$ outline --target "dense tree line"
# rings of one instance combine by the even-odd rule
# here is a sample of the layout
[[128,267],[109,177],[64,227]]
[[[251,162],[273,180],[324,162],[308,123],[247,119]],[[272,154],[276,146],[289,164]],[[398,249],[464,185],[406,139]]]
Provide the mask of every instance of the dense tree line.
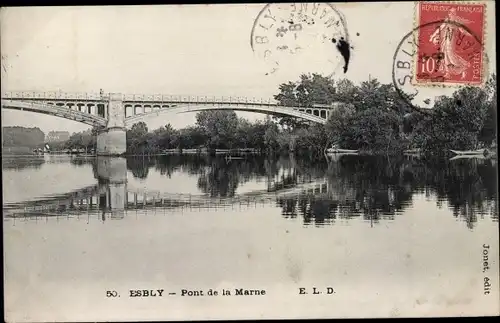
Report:
[[456,91],[451,97],[441,97],[437,99],[431,114],[414,116],[412,122],[412,144],[421,148],[426,152],[431,153],[445,151],[452,149],[464,150],[481,148],[490,146],[495,140],[496,136],[497,117],[496,106],[496,75],[493,75],[487,82],[485,89],[474,87],[466,87]]
[[264,122],[260,121],[253,123],[238,117],[234,111],[204,111],[197,114],[196,119],[196,125],[181,129],[175,129],[169,124],[153,131],[149,131],[147,125],[143,122],[135,123],[127,133],[127,152],[132,153],[155,153],[160,152],[165,149],[187,149],[200,148],[215,149],[252,148],[264,151],[270,144],[269,140],[266,136],[266,130],[276,125],[272,122]]
[[[317,104],[336,104],[326,124],[317,124],[289,117],[274,117],[265,121],[250,122],[237,116],[234,111],[202,111],[197,114],[195,125],[182,129],[175,129],[169,124],[151,131],[144,122],[135,123],[127,132],[127,154],[149,154],[158,153],[166,149],[190,149],[195,148],[220,149],[252,148],[264,152],[294,152],[299,154],[320,155],[332,144],[344,149],[357,149],[367,154],[388,155],[399,154],[406,149],[418,148],[430,155],[442,154],[450,149],[464,150],[481,148],[492,144],[496,136],[496,76],[492,74],[485,88],[465,87],[458,90],[450,97],[439,97],[432,108],[425,114],[407,105],[410,98],[404,98],[397,92],[392,84],[382,84],[374,78],[357,85],[348,80],[335,81],[317,74],[301,76],[299,81],[281,84],[275,98],[280,104],[293,107],[312,108]],[[82,148],[95,146],[95,130],[74,134],[64,146]]]
[[29,128],[17,126],[11,127],[2,127],[2,142],[4,147],[24,147],[35,148],[42,147],[44,143],[45,133],[38,128],[39,127]]
[[406,149],[419,148],[425,153],[432,155],[442,154],[450,149],[467,150],[491,145],[496,135],[496,75],[490,78],[485,88],[467,87],[459,89],[450,97],[442,97],[437,99],[433,109],[425,113],[413,110],[407,103],[410,98],[403,98],[394,88],[392,84],[382,84],[374,78],[357,85],[348,80],[341,80],[336,83],[332,80],[319,75],[302,75],[298,82],[291,82],[280,85],[279,92],[274,98],[282,105],[297,107],[313,108],[315,104],[337,104],[325,126],[287,117],[275,118],[271,121],[250,123],[246,120],[238,119],[234,112],[222,111],[206,111],[198,113],[196,125],[185,129],[177,130],[168,125],[149,133],[145,123],[136,124],[127,135],[130,151],[157,152],[164,148],[244,148],[249,147],[270,152],[291,151],[315,155],[322,154],[329,145],[335,144],[342,148],[359,150],[364,153],[389,155],[399,154]]

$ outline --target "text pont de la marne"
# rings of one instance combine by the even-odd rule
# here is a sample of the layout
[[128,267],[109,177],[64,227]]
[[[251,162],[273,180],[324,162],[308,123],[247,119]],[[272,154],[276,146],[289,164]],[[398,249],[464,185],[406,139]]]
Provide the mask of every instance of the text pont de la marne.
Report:
[[262,296],[266,295],[266,291],[263,289],[251,289],[235,288],[234,290],[222,289],[221,292],[213,289],[210,289],[206,291],[202,290],[191,290],[181,289],[181,296],[220,296],[218,295],[225,296]]

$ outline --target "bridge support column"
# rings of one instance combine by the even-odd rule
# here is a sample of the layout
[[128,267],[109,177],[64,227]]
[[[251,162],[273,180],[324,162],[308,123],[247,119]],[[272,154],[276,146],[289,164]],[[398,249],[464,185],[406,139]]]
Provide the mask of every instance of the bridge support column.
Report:
[[106,128],[101,131],[97,136],[97,155],[117,156],[126,153],[126,142],[125,113],[123,105],[123,99],[121,94],[111,93],[109,99],[107,118],[108,120]]

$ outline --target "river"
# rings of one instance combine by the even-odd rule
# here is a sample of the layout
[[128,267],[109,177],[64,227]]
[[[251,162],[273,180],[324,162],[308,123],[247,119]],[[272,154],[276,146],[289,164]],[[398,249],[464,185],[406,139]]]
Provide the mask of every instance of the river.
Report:
[[[323,316],[343,317],[484,314],[485,309],[498,309],[498,280],[494,280],[495,296],[483,298],[482,245],[492,245],[490,254],[498,258],[498,217],[497,166],[494,160],[461,159],[427,162],[413,158],[392,159],[358,156],[348,156],[318,161],[290,156],[273,157],[251,156],[230,160],[221,157],[173,156],[105,158],[48,155],[43,156],[3,158],[3,186],[6,314],[13,320],[99,320],[179,319],[189,314],[192,319],[280,317],[293,318]],[[237,297],[180,297],[181,289],[206,291],[211,288],[217,290],[240,288],[265,289],[267,294],[242,301]],[[159,289],[177,294],[156,298],[137,300],[128,296],[131,289]],[[324,291],[322,295],[311,295],[312,286]],[[106,297],[106,291],[115,291],[121,298]],[[299,288],[306,288],[308,295],[300,295]],[[327,296],[327,286],[336,292]]]

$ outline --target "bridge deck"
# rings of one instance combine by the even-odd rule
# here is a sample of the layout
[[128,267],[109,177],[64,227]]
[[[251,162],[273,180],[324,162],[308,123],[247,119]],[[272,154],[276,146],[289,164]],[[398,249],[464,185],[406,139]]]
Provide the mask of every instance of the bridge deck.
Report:
[[[193,96],[157,95],[144,95],[138,94],[136,95],[122,95],[123,104],[179,104],[198,105],[203,104],[226,105],[250,105],[271,107],[272,106],[278,106],[285,107],[285,105],[281,105],[273,99],[267,99],[251,97],[243,97],[231,96],[227,97]],[[91,93],[69,93],[47,92],[6,92],[1,94],[2,99],[11,100],[33,101],[46,102],[62,101],[70,103],[84,102],[91,103],[107,103],[109,100],[109,95],[102,95]],[[311,106],[293,106],[287,105],[288,108],[310,108],[333,109],[335,105],[323,104],[314,104]]]

